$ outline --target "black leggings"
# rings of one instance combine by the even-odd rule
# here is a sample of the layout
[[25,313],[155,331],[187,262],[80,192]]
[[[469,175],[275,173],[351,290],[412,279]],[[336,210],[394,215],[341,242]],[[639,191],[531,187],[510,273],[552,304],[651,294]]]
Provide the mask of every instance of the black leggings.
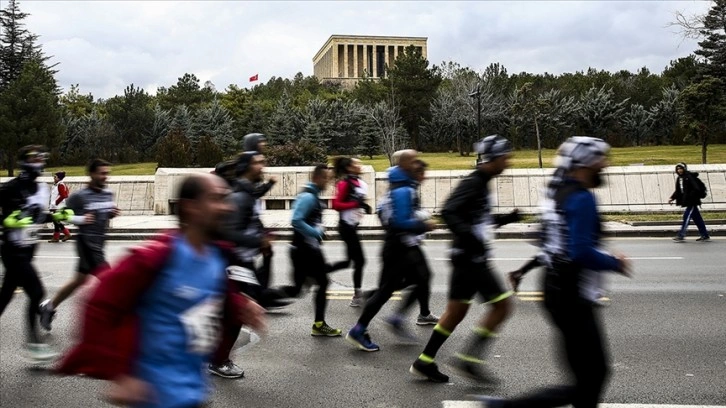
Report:
[[0,317],[12,298],[16,289],[22,287],[29,299],[27,313],[27,329],[28,341],[32,343],[40,343],[40,338],[37,328],[37,322],[40,303],[45,295],[45,291],[36,271],[32,264],[35,246],[28,248],[20,248],[6,244],[3,244],[0,251],[4,268],[4,277],[2,287],[0,290]]
[[[401,307],[401,313],[409,307],[418,299],[425,298],[425,305],[421,304],[423,312],[424,306],[428,310],[429,286],[430,273],[427,265],[422,269],[420,262],[425,259],[419,247],[406,247],[396,237],[386,239],[382,253],[383,267],[381,273],[381,284],[379,288],[365,305],[364,309],[358,321],[362,326],[367,326],[389,299],[395,291],[411,285],[417,286]],[[420,279],[426,279],[425,283]]]
[[346,269],[351,262],[354,264],[353,281],[355,290],[362,288],[363,271],[365,263],[365,259],[359,235],[358,236],[357,226],[352,226],[341,220],[338,225],[338,229],[340,236],[346,245],[347,251],[347,260],[336,263],[332,266],[332,270]]
[[390,276],[392,270],[400,269],[401,279],[398,280],[399,284],[394,290],[401,290],[412,286],[398,310],[398,314],[403,314],[409,310],[417,300],[418,301],[421,315],[428,316],[431,312],[429,307],[430,295],[430,284],[431,272],[425,257],[419,246],[402,249],[405,255],[397,254],[403,260],[402,267],[397,268],[385,267],[382,270],[379,281],[379,288],[371,290],[365,292],[365,296],[371,300],[388,279],[397,279],[396,276]]
[[308,278],[313,279],[319,287],[315,300],[315,322],[324,321],[327,302],[327,290],[329,283],[327,275],[330,266],[326,264],[322,251],[318,248],[314,248],[303,245],[299,247],[292,247],[290,251],[294,273],[294,285],[282,287],[288,297],[298,297]]
[[509,401],[504,405],[508,408],[539,407],[554,407],[572,405],[576,408],[596,408],[609,374],[608,359],[603,340],[603,333],[600,322],[592,303],[571,294],[564,295],[560,292],[545,290],[545,306],[560,334],[562,347],[570,370],[574,377],[574,384],[548,388],[523,398]]

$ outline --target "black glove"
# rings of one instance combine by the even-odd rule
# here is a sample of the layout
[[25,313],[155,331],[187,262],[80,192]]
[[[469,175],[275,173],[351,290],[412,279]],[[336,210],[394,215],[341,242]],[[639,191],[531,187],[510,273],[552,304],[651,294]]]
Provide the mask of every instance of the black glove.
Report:
[[364,210],[366,214],[372,214],[372,210],[371,206],[364,202],[360,202],[359,205],[360,208]]
[[519,213],[518,209],[514,209],[513,211],[508,214],[498,217],[497,222],[498,226],[501,226],[520,221],[522,217]]

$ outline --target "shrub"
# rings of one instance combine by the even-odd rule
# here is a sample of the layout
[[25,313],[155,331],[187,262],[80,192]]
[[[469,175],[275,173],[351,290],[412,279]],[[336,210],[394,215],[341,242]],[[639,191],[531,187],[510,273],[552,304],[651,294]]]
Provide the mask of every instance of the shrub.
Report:
[[302,140],[295,142],[289,142],[284,144],[268,146],[266,153],[269,166],[308,166],[327,162],[327,157],[325,147],[316,144],[307,140]]

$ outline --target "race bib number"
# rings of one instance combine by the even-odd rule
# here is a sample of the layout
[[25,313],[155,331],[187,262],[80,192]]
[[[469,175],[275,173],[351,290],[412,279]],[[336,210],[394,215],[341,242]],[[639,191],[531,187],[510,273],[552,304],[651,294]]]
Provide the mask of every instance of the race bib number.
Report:
[[191,353],[204,355],[214,352],[218,344],[221,328],[221,320],[222,302],[221,298],[215,296],[210,298],[191,308],[190,308],[181,315],[180,319],[187,335],[187,350]]
[[31,224],[24,228],[12,229],[8,234],[8,241],[20,247],[26,247],[31,246],[35,244],[39,241],[39,233],[41,226],[38,224]]

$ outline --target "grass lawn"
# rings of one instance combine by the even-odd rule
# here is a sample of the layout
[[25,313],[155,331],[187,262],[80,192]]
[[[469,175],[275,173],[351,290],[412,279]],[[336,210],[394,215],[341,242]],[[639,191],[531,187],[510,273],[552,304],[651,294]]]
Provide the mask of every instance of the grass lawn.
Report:
[[[698,164],[701,160],[700,146],[654,146],[652,147],[640,147],[614,148],[610,156],[611,164],[615,166],[626,166],[634,164],[653,165],[673,165],[681,161],[691,164]],[[473,169],[475,156],[463,157],[456,153],[422,153],[421,157],[430,164],[430,170],[468,170]],[[113,175],[154,175],[156,168],[156,163],[138,163],[134,164],[122,164],[113,166]],[[513,168],[538,168],[537,151],[529,150],[515,151],[513,162]],[[708,163],[726,163],[726,145],[710,145],[708,149]],[[364,164],[373,166],[376,171],[385,171],[389,166],[387,158],[381,154],[370,159],[366,157],[361,158]],[[52,172],[63,170],[70,176],[77,176],[84,175],[86,170],[81,166],[50,167],[47,171]],[[556,150],[543,150],[543,163],[545,167],[550,167]]]
[[[639,147],[613,148],[610,155],[611,166],[626,166],[635,164],[652,165],[674,165],[679,162],[684,162],[688,164],[699,164],[701,160],[701,153],[700,146],[653,146],[649,147]],[[456,153],[421,153],[422,159],[428,162],[431,170],[472,170],[475,156],[463,157]],[[538,168],[538,155],[536,150],[521,150],[515,152],[513,159],[513,168]],[[726,163],[726,145],[711,145],[708,149],[708,163]],[[361,158],[364,164],[372,165],[376,171],[384,171],[389,165],[386,156],[375,156],[372,160],[365,157]],[[542,153],[544,167],[551,167],[555,154],[555,149],[546,149]]]
[[[112,171],[111,176],[116,175],[154,175],[157,167],[157,163],[151,162],[146,163],[122,164],[112,166]],[[59,171],[65,171],[67,176],[82,176],[86,175],[85,166],[61,166],[57,167],[49,167],[44,171],[52,173]]]

